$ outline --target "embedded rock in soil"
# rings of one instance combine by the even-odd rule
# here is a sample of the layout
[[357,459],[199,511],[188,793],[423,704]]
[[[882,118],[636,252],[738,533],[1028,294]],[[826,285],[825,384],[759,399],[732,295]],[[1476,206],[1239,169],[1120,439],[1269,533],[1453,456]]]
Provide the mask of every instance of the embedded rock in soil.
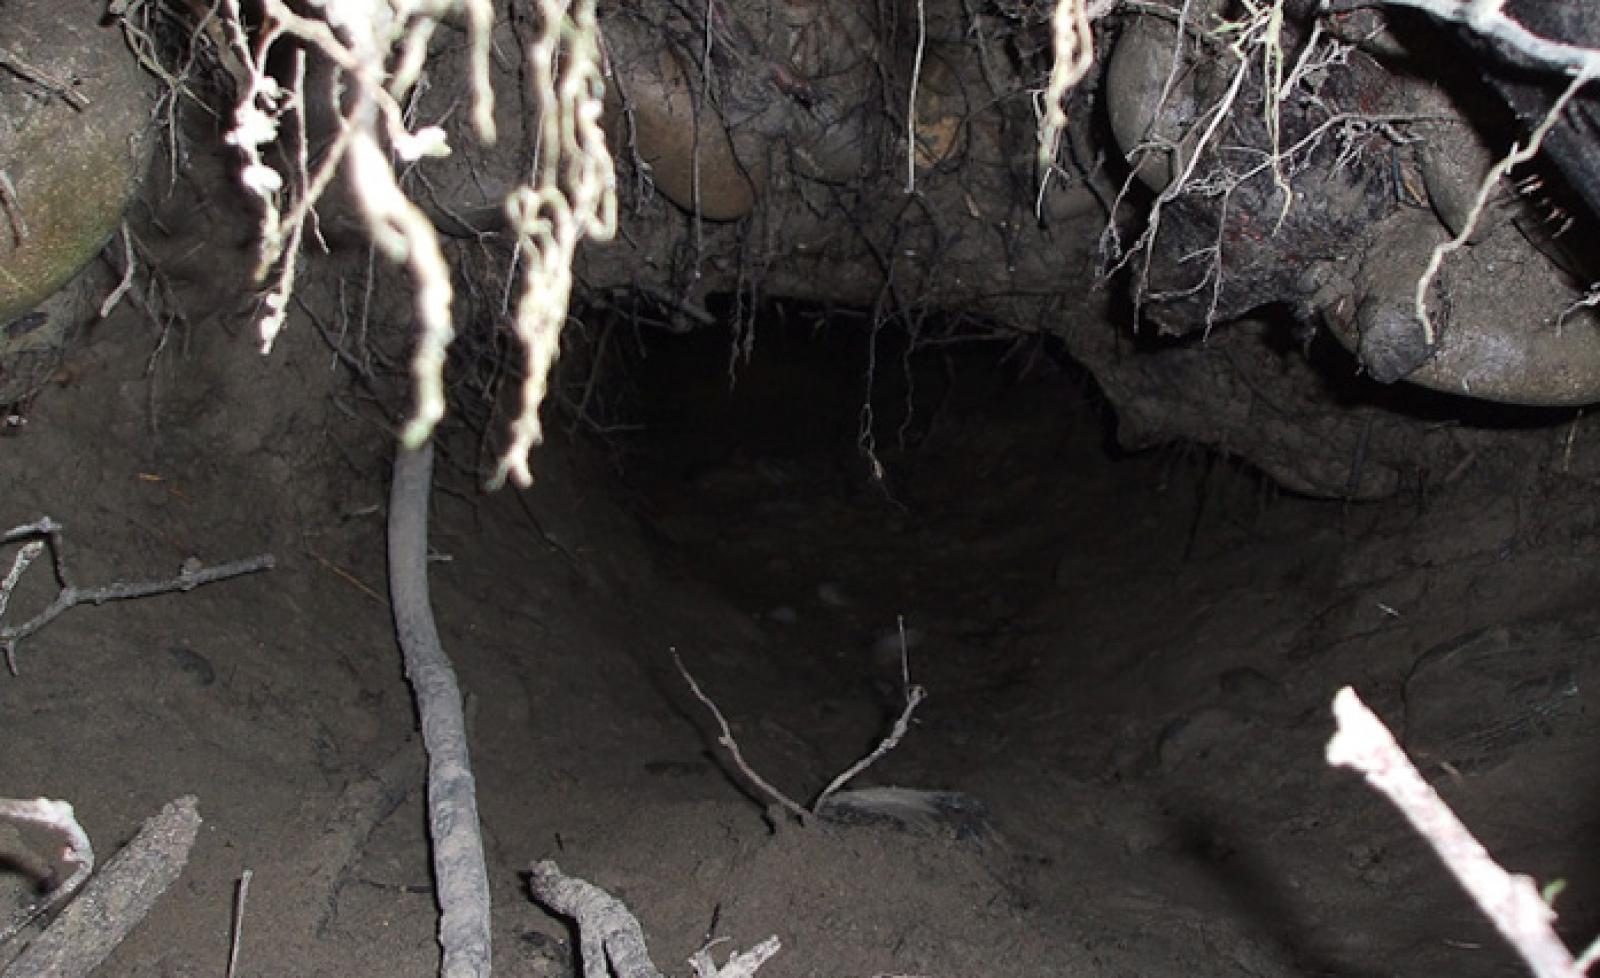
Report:
[[103,247],[117,227],[149,161],[154,81],[141,69],[117,25],[101,20],[105,4],[83,1],[17,0],[5,5],[5,50],[28,65],[0,73],[0,158],[16,192],[15,209],[7,208],[0,244],[0,404],[23,399],[43,381],[79,323],[82,309],[59,310],[30,318],[30,312],[65,285]]

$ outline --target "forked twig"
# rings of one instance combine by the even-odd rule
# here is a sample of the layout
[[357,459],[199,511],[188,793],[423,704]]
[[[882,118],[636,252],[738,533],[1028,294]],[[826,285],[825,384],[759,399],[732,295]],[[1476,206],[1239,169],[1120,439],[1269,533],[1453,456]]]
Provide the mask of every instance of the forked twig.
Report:
[[22,572],[45,545],[51,552],[59,591],[49,605],[32,618],[16,626],[0,627],[0,650],[11,673],[16,676],[15,650],[19,642],[42,629],[62,613],[79,604],[99,605],[111,601],[140,598],[176,591],[189,591],[206,584],[275,567],[275,558],[270,553],[207,567],[198,558],[190,557],[181,564],[178,574],[170,579],[125,583],[120,582],[98,587],[82,588],[73,583],[65,562],[63,535],[64,527],[48,516],[32,523],[15,527],[0,535],[0,545],[34,537],[43,538],[26,544],[19,553],[11,571],[0,584],[0,611],[2,615]]
[[905,702],[902,711],[889,732],[874,749],[835,777],[816,797],[809,809],[802,806],[777,789],[756,772],[745,759],[727,721],[713,700],[703,692],[675,649],[671,649],[674,662],[695,696],[710,710],[719,727],[718,742],[727,749],[735,765],[758,789],[777,804],[796,816],[802,825],[807,825],[812,817],[820,815],[826,802],[852,780],[898,746],[908,731],[911,718],[917,707],[926,697],[925,689],[910,682],[909,657],[903,615],[898,619],[902,686]]

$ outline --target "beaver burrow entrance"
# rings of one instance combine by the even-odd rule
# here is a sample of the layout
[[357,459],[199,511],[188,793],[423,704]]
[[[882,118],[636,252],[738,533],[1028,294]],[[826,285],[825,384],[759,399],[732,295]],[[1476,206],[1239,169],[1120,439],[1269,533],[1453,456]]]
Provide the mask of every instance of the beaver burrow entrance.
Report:
[[[785,941],[762,975],[1124,974],[1512,973],[1514,960],[1398,816],[1350,774],[1325,767],[1333,690],[1353,684],[1391,724],[1438,792],[1517,871],[1569,882],[1556,906],[1572,943],[1595,931],[1593,710],[1595,512],[1572,440],[1555,439],[1541,464],[1511,473],[1490,453],[1430,491],[1364,504],[1297,497],[1219,453],[1176,443],[1140,454],[1114,450],[1115,412],[1055,340],[958,328],[920,335],[846,311],[780,304],[682,336],[640,319],[574,330],[532,490],[477,493],[479,435],[456,426],[443,434],[432,527],[434,612],[466,693],[502,971],[573,974],[570,929],[526,900],[522,871],[546,857],[628,901],[663,968],[714,938]],[[17,648],[21,673],[0,683],[5,792],[69,798],[107,849],[170,796],[197,794],[206,829],[179,886],[114,954],[120,974],[192,973],[223,953],[237,874],[254,869],[244,960],[311,973],[430,975],[438,966],[413,714],[384,606],[381,511],[389,447],[368,388],[339,381],[323,332],[295,330],[266,364],[225,331],[189,326],[146,373],[158,327],[118,311],[4,443],[12,519],[47,511],[67,525],[84,578],[127,578],[186,559],[275,549],[273,575],[67,615]],[[804,829],[786,822],[718,743],[718,725],[674,666],[674,650],[724,716],[750,768],[803,804],[880,741],[904,708],[900,627],[911,681],[927,691],[899,744],[857,779],[854,816]],[[338,310],[339,282],[312,282],[306,303]],[[1455,419],[1493,444],[1493,418]]]
[[[1514,469],[1483,448],[1473,464],[1382,503],[1329,502],[1290,494],[1227,456],[1179,443],[1135,454],[1111,447],[1119,415],[1054,339],[952,328],[918,334],[850,312],[790,304],[686,333],[580,312],[531,491],[478,492],[481,433],[463,425],[443,432],[432,529],[434,612],[465,692],[493,892],[496,954],[503,972],[573,974],[572,932],[527,900],[522,873],[538,858],[604,886],[638,912],[657,963],[670,970],[708,939],[785,942],[762,974],[801,975],[1509,973],[1515,961],[1400,818],[1356,779],[1325,764],[1333,692],[1353,684],[1393,726],[1429,779],[1498,856],[1541,880],[1564,879],[1559,926],[1573,944],[1597,929],[1592,708],[1596,527],[1582,440],[1555,428],[1537,464]],[[83,580],[142,578],[196,555],[215,560],[271,547],[280,564],[268,577],[68,614],[18,647],[20,675],[0,683],[7,793],[70,798],[108,851],[166,799],[193,792],[207,825],[180,885],[115,953],[119,974],[197,973],[224,952],[236,879],[254,871],[242,954],[264,970],[421,976],[438,968],[414,716],[385,607],[381,520],[390,444],[383,399],[328,348],[335,329],[293,329],[267,364],[224,328],[234,301],[201,276],[187,281],[216,317],[178,325],[150,370],[163,331],[131,310],[115,314],[3,444],[14,523],[46,511],[68,525]],[[801,828],[781,818],[718,743],[719,727],[673,664],[674,651],[721,712],[751,769],[803,804],[882,739],[903,708],[901,622],[911,680],[928,692],[897,746],[859,777],[853,817]],[[307,284],[306,307],[330,324],[355,290],[332,278]],[[1491,447],[1506,418],[1434,415]],[[19,589],[19,615],[48,596]]]
[[[1600,378],[1586,250],[1543,228],[1563,207],[1528,199],[1548,176],[1587,174],[1591,94],[1552,133],[1553,171],[1521,176],[1439,278],[1439,348],[1411,311],[1421,263],[1466,220],[1493,142],[1519,141],[1569,80],[1493,79],[1477,46],[1420,21],[1302,2],[1195,5],[1096,4],[1094,67],[1068,98],[1061,150],[1040,155],[1040,85],[1055,69],[1049,3],[734,3],[602,6],[605,66],[535,30],[602,47],[522,4],[474,4],[472,33],[411,22],[429,70],[407,101],[408,151],[453,150],[395,169],[411,228],[439,230],[455,302],[448,421],[438,430],[430,535],[434,615],[464,691],[500,973],[561,978],[603,965],[527,894],[530,865],[548,859],[628,903],[665,972],[707,945],[784,942],[761,976],[1259,976],[1519,973],[1517,962],[1408,826],[1354,775],[1326,765],[1334,692],[1351,685],[1388,721],[1425,778],[1507,866],[1550,884],[1562,937],[1579,948],[1599,930],[1600,766],[1594,765],[1600,433],[1580,409]],[[242,974],[432,976],[440,963],[417,715],[395,646],[384,529],[396,430],[408,412],[418,299],[407,273],[368,245],[366,192],[338,178],[306,225],[296,287],[270,360],[258,357],[255,220],[268,204],[310,216],[304,191],[370,114],[337,52],[308,66],[299,135],[253,160],[249,197],[228,118],[241,85],[273,104],[289,50],[242,74],[231,45],[278,33],[249,3],[233,36],[207,4],[7,2],[1,89],[30,138],[4,160],[7,255],[71,238],[70,258],[0,304],[0,532],[53,516],[78,584],[155,580],[270,550],[272,573],[65,613],[35,633],[0,632],[0,797],[69,799],[103,857],[169,800],[192,794],[205,824],[181,876],[103,970],[137,977]],[[522,362],[513,327],[542,214],[517,187],[533,172],[566,174],[564,199],[616,196],[616,237],[577,252],[528,311],[567,321],[533,489],[482,493]],[[57,877],[50,844],[0,819],[0,929]],[[534,51],[582,72],[583,166],[555,166]],[[60,582],[5,536],[0,629],[44,612]],[[903,722],[893,747],[850,783],[849,805],[802,826],[773,806],[773,790],[808,804]],[[465,96],[486,67],[501,93],[493,148]],[[1188,144],[1194,180],[1151,181],[1142,154]],[[1373,376],[1548,407],[1521,411],[1372,383]],[[64,165],[79,142],[113,167]],[[363,176],[384,176],[391,131]],[[177,57],[154,79],[151,43]],[[73,287],[31,308],[87,261]]]
[[[633,332],[616,359],[611,455],[626,508],[636,515],[659,577],[723,608],[715,625],[660,630],[645,661],[683,717],[714,738],[715,726],[666,663],[663,649],[677,650],[726,714],[752,767],[803,802],[880,739],[904,706],[906,676],[928,692],[904,741],[862,778],[863,784],[960,793],[959,817],[931,836],[1000,858],[1008,907],[1028,920],[1095,919],[1076,947],[1123,947],[1148,970],[1212,968],[1192,948],[1199,933],[1267,974],[1347,971],[1381,945],[1413,966],[1493,971],[1504,965],[1484,925],[1391,812],[1324,762],[1333,690],[1352,682],[1382,708],[1447,797],[1508,836],[1529,832],[1533,808],[1516,814],[1526,765],[1554,770],[1582,727],[1587,670],[1577,653],[1594,633],[1575,567],[1528,578],[1525,560],[1569,544],[1559,503],[1534,518],[1529,503],[1562,495],[1549,480],[1476,489],[1459,504],[1418,493],[1383,507],[1297,497],[1228,457],[1179,443],[1135,456],[1115,449],[1115,415],[1086,373],[1050,338],[951,330],[932,340],[854,313],[778,304],[738,328]],[[1568,879],[1586,817],[1516,847]],[[1486,431],[1528,423],[1525,416],[1458,403],[1456,419]],[[711,763],[754,806],[769,802],[712,743]],[[1592,929],[1593,898],[1571,890],[1561,918],[1576,934]],[[930,943],[897,959],[905,969],[935,969],[945,940],[911,928]],[[1401,889],[1428,911],[1394,915],[1373,892]],[[929,832],[902,812],[887,820],[896,831]],[[1452,410],[1436,398],[1417,413]]]

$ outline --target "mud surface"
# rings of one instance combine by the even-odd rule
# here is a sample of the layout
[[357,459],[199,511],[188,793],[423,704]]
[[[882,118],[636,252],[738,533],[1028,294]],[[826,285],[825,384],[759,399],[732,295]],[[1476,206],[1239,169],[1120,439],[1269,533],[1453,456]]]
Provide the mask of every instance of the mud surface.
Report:
[[[674,975],[708,939],[742,950],[775,933],[785,946],[762,976],[1085,976],[1512,975],[1520,968],[1395,814],[1351,776],[1323,764],[1334,691],[1351,684],[1388,720],[1439,791],[1512,869],[1568,884],[1558,901],[1563,935],[1580,947],[1599,929],[1600,767],[1594,763],[1600,438],[1587,418],[1542,429],[1436,399],[1425,415],[1441,438],[1460,427],[1460,462],[1379,503],[1344,505],[1289,496],[1223,457],[1177,445],[1129,457],[1107,452],[1116,418],[1081,370],[1049,341],[975,338],[907,352],[904,337],[774,309],[760,317],[748,361],[719,326],[684,338],[619,324],[604,359],[602,330],[571,331],[563,385],[532,491],[479,494],[483,442],[465,427],[446,430],[433,499],[433,609],[466,695],[493,895],[497,969],[504,975],[572,975],[573,933],[527,898],[524,873],[541,858],[606,888],[638,913],[657,964]],[[196,794],[205,823],[186,872],[102,973],[169,978],[224,972],[237,880],[252,872],[240,943],[241,975],[425,977],[438,968],[415,714],[392,633],[384,560],[388,433],[407,320],[405,291],[388,279],[367,291],[364,255],[344,250],[307,271],[289,332],[264,360],[251,333],[249,225],[218,154],[196,141],[184,175],[135,216],[142,252],[174,302],[121,303],[0,437],[0,529],[48,515],[65,524],[70,567],[82,585],[172,577],[190,557],[211,564],[271,551],[276,570],[183,593],[72,610],[16,648],[17,675],[0,675],[0,795],[71,800],[104,858],[173,797]],[[776,817],[716,743],[717,727],[673,666],[674,649],[724,714],[752,767],[803,804],[879,741],[903,706],[902,623],[911,680],[928,692],[901,744],[851,787],[906,789],[805,828]],[[0,915],[26,899],[40,839],[0,835]],[[52,598],[47,566],[26,574],[4,623],[25,621]],[[481,363],[456,365],[468,394]],[[1497,454],[1496,429],[1520,449]]]
[[[618,415],[643,428],[558,437],[538,455],[536,488],[482,497],[472,487],[473,438],[450,434],[433,501],[434,612],[467,694],[490,869],[500,974],[570,975],[572,933],[526,897],[525,869],[543,858],[611,890],[639,914],[656,961],[672,974],[711,936],[740,949],[776,933],[785,946],[762,975],[1502,975],[1519,968],[1398,819],[1354,779],[1323,765],[1333,692],[1352,683],[1394,726],[1436,787],[1512,868],[1569,883],[1559,902],[1563,933],[1580,945],[1596,930],[1597,773],[1593,760],[1596,529],[1587,428],[1552,432],[1545,465],[1508,473],[1483,456],[1433,492],[1351,507],[1287,497],[1224,460],[1175,448],[1122,459],[1106,455],[1111,415],[1080,372],[1041,343],[954,345],[909,357],[892,335],[876,338],[873,442],[860,439],[870,344],[856,323],[818,326],[772,318],[729,394],[727,337],[642,338],[616,375]],[[242,974],[424,976],[437,968],[417,736],[384,594],[385,445],[317,331],[302,322],[268,361],[253,352],[237,236],[198,217],[165,244],[175,257],[206,241],[210,277],[171,264],[192,311],[162,347],[159,327],[127,305],[100,326],[0,448],[6,526],[49,514],[63,523],[80,583],[168,577],[190,556],[212,563],[271,550],[277,570],[180,594],[73,610],[17,648],[18,675],[0,679],[3,793],[70,799],[105,856],[169,799],[193,792],[206,823],[186,873],[105,968],[130,977],[217,974],[226,963],[235,880],[254,872],[241,943]],[[715,744],[715,726],[672,667],[673,648],[721,707],[754,768],[803,803],[881,738],[901,704],[897,618],[907,629],[911,678],[929,692],[902,744],[855,785],[949,792],[937,812],[778,826]],[[33,615],[52,593],[41,563],[24,580],[7,620]],[[339,305],[333,282],[312,279],[307,304]]]

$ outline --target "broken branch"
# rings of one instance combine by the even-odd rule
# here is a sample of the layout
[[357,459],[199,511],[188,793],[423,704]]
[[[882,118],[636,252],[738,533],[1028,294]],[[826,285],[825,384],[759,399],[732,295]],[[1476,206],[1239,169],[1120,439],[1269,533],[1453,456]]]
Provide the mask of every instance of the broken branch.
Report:
[[4,943],[34,919],[76,892],[93,869],[94,857],[91,844],[70,803],[45,798],[29,799],[0,799],[0,819],[17,824],[32,824],[41,826],[61,837],[64,843],[58,858],[60,868],[70,864],[75,869],[65,880],[52,879],[59,874],[59,869],[48,874],[49,889],[38,901],[22,909],[8,922],[0,927],[0,944]]
[[101,964],[143,918],[185,867],[200,824],[195,796],[185,796],[167,804],[159,814],[146,821],[138,835],[110,860],[50,927],[0,974],[0,978],[82,978]]
[[728,750],[736,766],[754,785],[776,803],[793,814],[804,825],[812,814],[761,777],[745,760],[727,721],[715,703],[703,692],[674,649],[673,654],[674,661],[693,693],[712,713],[720,729],[718,742]]
[[917,707],[926,697],[925,689],[919,684],[913,684],[910,679],[909,650],[903,614],[897,618],[902,686],[904,706],[892,729],[872,751],[836,777],[817,797],[810,808],[814,814],[820,814],[825,803],[849,782],[899,745],[909,729],[909,723]]
[[650,959],[640,924],[624,904],[604,890],[582,879],[566,876],[552,860],[542,860],[531,867],[529,885],[535,899],[550,909],[573,920],[578,930],[584,978],[609,978],[608,961],[618,978],[665,978]]
[[[33,523],[16,527],[0,535],[0,545],[33,536],[41,537],[52,553],[59,590],[50,605],[21,625],[0,628],[0,654],[4,655],[9,671],[16,676],[15,649],[19,642],[40,630],[68,609],[83,603],[98,605],[111,601],[134,599],[176,591],[186,592],[203,585],[272,568],[276,562],[272,554],[264,554],[206,568],[198,558],[190,557],[183,562],[177,576],[162,580],[112,584],[99,587],[81,588],[73,584],[65,563],[62,532],[64,527],[47,516]],[[2,614],[22,571],[38,552],[36,541],[21,553],[11,572],[0,586],[0,610]]]
[[1346,687],[1336,695],[1333,706],[1338,729],[1327,748],[1326,757],[1332,766],[1353,768],[1389,799],[1436,852],[1451,873],[1538,978],[1583,978],[1583,973],[1551,925],[1555,915],[1530,876],[1509,874],[1498,865],[1405,756],[1387,727],[1363,703],[1353,689]]

